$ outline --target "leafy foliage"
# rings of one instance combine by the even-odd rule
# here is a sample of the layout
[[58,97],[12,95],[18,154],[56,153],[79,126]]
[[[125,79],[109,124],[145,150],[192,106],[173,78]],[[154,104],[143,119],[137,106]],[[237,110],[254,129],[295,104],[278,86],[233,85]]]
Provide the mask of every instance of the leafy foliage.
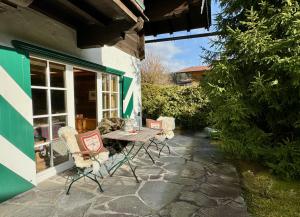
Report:
[[143,113],[144,117],[156,119],[161,115],[164,116],[170,116],[176,118],[176,123],[186,128],[203,127],[207,125],[208,109],[208,103],[207,99],[203,93],[201,87],[183,87],[172,85],[167,86],[147,84],[142,84],[142,93]]
[[172,77],[168,68],[161,60],[160,56],[155,55],[154,53],[148,52],[147,53],[146,58],[142,61],[139,68],[140,68],[141,74],[141,79],[142,83],[158,84],[162,85],[164,84],[168,84],[172,83]]
[[224,150],[237,157],[257,160],[264,163],[272,168],[273,172],[287,178],[300,178],[300,52],[300,9],[298,1],[294,0],[271,1],[221,0],[223,7],[223,12],[218,19],[218,28],[225,34],[214,44],[221,49],[217,56],[213,55],[209,57],[213,68],[207,76],[207,82],[204,88],[212,107],[210,117],[216,128],[220,130],[223,142],[222,146]]

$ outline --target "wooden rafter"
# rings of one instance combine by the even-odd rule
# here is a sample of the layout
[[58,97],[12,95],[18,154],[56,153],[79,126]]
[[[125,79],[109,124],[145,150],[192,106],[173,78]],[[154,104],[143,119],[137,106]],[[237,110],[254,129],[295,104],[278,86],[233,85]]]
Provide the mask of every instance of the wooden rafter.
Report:
[[187,39],[195,38],[206,37],[220,35],[222,34],[219,32],[212,32],[210,33],[206,33],[190,35],[182,36],[173,37],[163,38],[158,39],[146,40],[145,43],[153,43],[160,42],[171,41]]

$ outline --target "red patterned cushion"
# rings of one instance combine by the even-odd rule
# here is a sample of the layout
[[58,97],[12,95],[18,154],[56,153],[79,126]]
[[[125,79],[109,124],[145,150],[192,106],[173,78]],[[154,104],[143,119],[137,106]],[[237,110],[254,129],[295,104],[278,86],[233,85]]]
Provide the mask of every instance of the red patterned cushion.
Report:
[[[107,151],[104,146],[102,140],[99,130],[95,130],[80,134],[75,135],[77,136],[76,137],[79,147],[81,151],[89,151],[93,152],[97,154],[98,153]],[[89,156],[88,154],[83,156],[86,158],[90,157]]]
[[151,119],[146,119],[146,127],[154,129],[161,129],[162,127],[162,121],[158,121]]

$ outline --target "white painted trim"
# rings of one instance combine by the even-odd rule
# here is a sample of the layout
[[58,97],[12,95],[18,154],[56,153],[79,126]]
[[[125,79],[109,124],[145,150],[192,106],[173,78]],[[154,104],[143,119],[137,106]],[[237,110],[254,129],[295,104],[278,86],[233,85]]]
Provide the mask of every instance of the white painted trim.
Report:
[[66,162],[58,165],[54,167],[52,167],[41,172],[36,175],[36,180],[37,184],[41,183],[41,182],[62,172],[73,167],[74,166],[74,162],[71,160],[70,160]]
[[103,116],[102,110],[103,112],[102,106],[102,102],[103,104],[102,99],[102,73],[97,73],[96,82],[96,88],[97,92],[96,90],[97,96],[97,119],[98,123],[102,120]]
[[[36,185],[36,180],[35,161],[30,158],[12,144],[1,135],[0,136],[0,142],[1,146],[0,157],[0,163],[21,177],[34,185]],[[5,180],[5,177],[1,177],[4,178]]]
[[4,68],[0,65],[0,79],[1,83],[0,88],[0,95],[4,95],[2,96],[8,101],[10,105],[16,109],[31,125],[33,125],[32,112],[32,100],[15,81],[9,75]]
[[65,77],[66,87],[67,89],[66,94],[66,98],[67,106],[66,104],[67,114],[67,120],[68,126],[75,128],[75,105],[74,86],[74,78],[73,67],[70,65],[66,65]]

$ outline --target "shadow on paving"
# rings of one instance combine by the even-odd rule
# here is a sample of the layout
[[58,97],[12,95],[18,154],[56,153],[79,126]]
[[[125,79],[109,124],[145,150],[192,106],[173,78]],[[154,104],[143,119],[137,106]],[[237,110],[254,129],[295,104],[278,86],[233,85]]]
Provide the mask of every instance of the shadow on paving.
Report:
[[75,183],[71,190],[70,195],[65,195],[65,187],[66,177],[73,172],[72,169],[41,183],[35,188],[10,200],[0,204],[0,217],[42,217],[47,216],[60,217],[102,217],[132,216],[181,217],[191,216],[228,217],[241,217],[248,216],[244,200],[241,195],[241,189],[239,179],[235,168],[230,164],[225,162],[215,146],[210,144],[204,133],[200,132],[178,132],[169,143],[171,148],[171,155],[164,153],[158,159],[158,153],[155,147],[151,147],[151,153],[157,162],[153,165],[148,156],[141,152],[133,161],[137,167],[137,174],[141,182],[137,183],[125,165],[112,177],[107,177],[100,181],[105,193],[100,193],[95,183],[86,179]]

